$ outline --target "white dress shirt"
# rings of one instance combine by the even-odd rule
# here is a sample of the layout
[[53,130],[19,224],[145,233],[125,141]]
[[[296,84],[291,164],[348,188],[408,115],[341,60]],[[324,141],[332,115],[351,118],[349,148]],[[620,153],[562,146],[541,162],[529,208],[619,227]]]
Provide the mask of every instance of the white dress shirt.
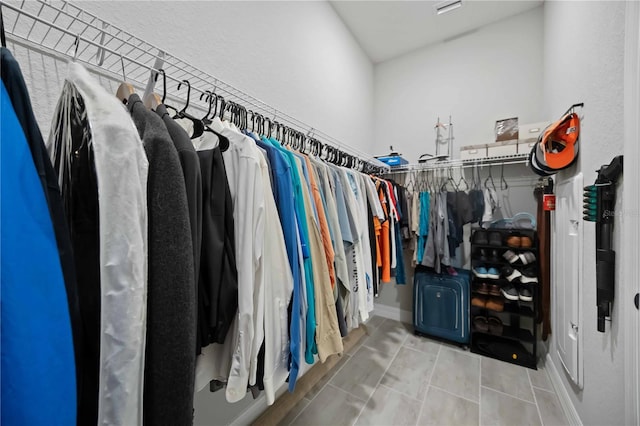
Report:
[[263,254],[264,266],[264,336],[265,350],[263,382],[268,405],[274,404],[275,398],[275,391],[286,382],[288,375],[289,342],[288,319],[288,306],[292,296],[293,288],[293,277],[286,250],[286,246],[277,208],[271,188],[270,174],[264,157],[260,163],[261,167],[265,198],[265,230]]

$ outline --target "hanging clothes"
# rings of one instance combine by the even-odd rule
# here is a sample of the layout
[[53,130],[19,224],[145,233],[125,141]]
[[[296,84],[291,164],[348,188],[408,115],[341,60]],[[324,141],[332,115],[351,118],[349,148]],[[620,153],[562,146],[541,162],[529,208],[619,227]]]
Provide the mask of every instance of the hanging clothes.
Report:
[[[430,223],[432,219],[431,200],[429,192],[421,192],[419,198],[419,210],[418,242],[416,259],[418,263],[422,263],[426,248],[428,244],[431,227]],[[427,261],[428,264],[433,262]]]
[[97,406],[97,422],[142,424],[143,363],[146,348],[147,280],[147,184],[148,164],[140,140],[130,119],[117,100],[97,83],[81,65],[72,63],[56,112],[48,145],[49,151],[61,181],[62,192],[69,206],[67,211],[76,255],[78,283],[85,293],[80,295],[81,309],[87,313],[86,342],[91,344],[96,384],[97,403],[87,394],[87,415],[93,415],[93,407]]
[[144,107],[138,95],[134,94],[128,100],[127,107],[142,139],[150,167],[147,191],[149,210],[149,278],[147,336],[147,347],[145,359],[144,418],[146,423],[157,423],[188,424],[192,421],[193,393],[195,374],[196,334],[196,305],[193,248],[185,182],[177,151],[161,118]]
[[406,275],[404,261],[402,229],[403,223],[408,227],[408,219],[405,217],[408,216],[408,211],[405,211],[406,205],[406,199],[402,187],[393,182],[391,182],[395,193],[397,194],[396,198],[398,201],[396,206],[399,217],[398,221],[395,222],[396,248],[396,284],[402,285],[406,284]]
[[[325,255],[323,242],[320,233],[319,222],[314,219],[320,215],[315,211],[310,192],[310,184],[306,186],[303,183],[303,197],[307,214],[307,221],[309,225],[310,249],[311,256],[314,260],[313,265],[313,286],[316,320],[315,340],[318,354],[322,363],[329,355],[342,352],[343,346],[337,321],[337,315],[332,291],[330,285],[330,277]],[[304,173],[305,162],[301,160],[298,166],[299,173],[306,178],[310,172]],[[326,261],[318,261],[322,258]]]
[[[195,294],[200,295],[200,264],[203,234],[203,193],[202,174],[199,157],[186,131],[177,123],[170,116],[165,105],[160,104],[155,111],[162,119],[178,154],[184,178],[188,209],[194,262]],[[200,353],[203,337],[196,328],[196,354]],[[198,318],[202,315],[199,310]],[[207,338],[205,345],[209,343]]]
[[66,81],[53,118],[54,126],[49,136],[48,145],[54,166],[57,171],[76,262],[76,274],[79,285],[79,300],[84,336],[82,349],[83,357],[78,371],[81,388],[79,395],[79,419],[83,422],[97,422],[100,388],[99,384],[101,364],[100,352],[102,327],[101,322],[101,304],[102,294],[100,282],[100,240],[95,236],[100,236],[97,177],[94,162],[93,143],[84,100],[74,84]]
[[[294,287],[292,274],[286,249],[285,241],[275,201],[271,189],[270,176],[266,161],[260,162],[265,198],[265,233],[263,253],[264,257],[264,299],[265,303],[264,314],[264,369],[262,377],[268,405],[274,404],[275,398],[275,392],[287,379],[289,367],[288,353],[289,339],[287,313]],[[249,384],[255,384],[257,380],[257,373],[252,371],[252,375],[249,380]]]
[[[3,227],[1,237],[2,249],[0,258],[1,276],[1,340],[2,352],[1,369],[2,415],[0,420],[4,424],[48,425],[54,419],[59,423],[73,425],[78,419],[76,399],[81,377],[76,378],[74,350],[74,336],[71,321],[79,320],[73,293],[74,281],[68,283],[69,287],[65,288],[66,279],[73,277],[72,265],[64,250],[69,247],[68,234],[64,236],[64,220],[56,225],[61,219],[60,201],[57,185],[50,172],[51,166],[45,154],[41,136],[34,120],[29,97],[19,66],[9,51],[1,47],[1,70],[0,107],[2,114],[0,145],[0,189],[2,223],[12,225]],[[48,181],[48,188],[43,187],[44,181]]]
[[270,161],[275,182],[273,182],[273,194],[277,206],[293,281],[291,309],[289,329],[290,342],[289,381],[289,391],[294,391],[300,365],[300,356],[302,340],[301,335],[301,322],[302,316],[301,295],[303,283],[302,278],[303,272],[300,267],[300,261],[298,247],[299,242],[298,227],[296,216],[292,173],[290,164],[286,160],[284,153],[280,152],[272,143],[263,141],[253,133],[248,134],[256,141],[257,145],[265,150]]
[[229,146],[229,140],[222,135],[218,135],[210,131],[206,131],[198,139],[193,141],[199,160],[202,178],[203,217],[201,262],[199,271],[198,290],[198,332],[202,347],[212,343],[224,344],[228,333],[238,308],[238,273],[236,268],[235,235],[233,211],[233,205],[222,154]]
[[391,282],[391,258],[390,252],[391,250],[389,237],[390,233],[389,229],[390,225],[389,210],[386,195],[386,185],[380,184],[378,188],[379,198],[381,204],[385,215],[385,220],[381,222],[380,239],[381,261],[382,264],[381,269],[381,282]]
[[210,127],[230,140],[229,147],[223,155],[234,210],[235,240],[238,281],[238,313],[233,331],[231,364],[226,391],[226,397],[229,402],[236,402],[244,397],[251,373],[257,368],[257,357],[263,339],[264,303],[264,266],[263,262],[265,198],[260,161],[264,160],[252,141],[248,140],[246,136],[227,127],[216,117]]

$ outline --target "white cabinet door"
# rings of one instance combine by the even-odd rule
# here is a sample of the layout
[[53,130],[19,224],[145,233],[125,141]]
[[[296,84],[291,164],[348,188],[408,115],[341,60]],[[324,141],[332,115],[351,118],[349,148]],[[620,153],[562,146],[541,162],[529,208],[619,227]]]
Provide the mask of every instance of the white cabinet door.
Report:
[[556,209],[552,217],[552,231],[551,282],[554,310],[553,335],[556,342],[556,348],[560,359],[567,373],[581,389],[583,385],[583,370],[582,366],[581,339],[582,335],[581,312],[582,292],[581,288],[583,249],[583,223],[582,219],[583,201],[583,177],[581,173],[572,178],[556,183]]

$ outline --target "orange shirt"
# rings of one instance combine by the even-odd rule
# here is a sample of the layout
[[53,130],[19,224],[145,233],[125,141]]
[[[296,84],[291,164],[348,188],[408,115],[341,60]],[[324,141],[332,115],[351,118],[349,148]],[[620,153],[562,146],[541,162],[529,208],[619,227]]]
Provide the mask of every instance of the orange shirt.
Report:
[[[381,264],[382,265],[381,276],[381,282],[391,282],[391,264],[390,243],[389,224],[389,220],[385,220],[381,225],[380,238]],[[377,182],[379,198],[386,218],[388,216],[388,211],[386,198],[383,190]]]
[[331,286],[333,290],[336,281],[334,264],[335,252],[334,252],[327,220],[316,177],[317,173],[315,169],[307,156],[304,156],[309,173],[309,179],[317,211],[323,245],[330,278]]

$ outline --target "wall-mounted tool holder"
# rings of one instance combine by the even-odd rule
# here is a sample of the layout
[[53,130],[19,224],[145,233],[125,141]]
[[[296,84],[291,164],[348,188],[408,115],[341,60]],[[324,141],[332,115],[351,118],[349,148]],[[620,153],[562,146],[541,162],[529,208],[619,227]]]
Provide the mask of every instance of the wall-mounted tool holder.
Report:
[[596,263],[597,303],[597,329],[601,332],[605,332],[605,321],[610,319],[612,305],[614,298],[615,270],[615,252],[612,248],[612,241],[615,212],[616,193],[617,189],[616,184],[623,170],[623,156],[616,156],[609,165],[603,165],[598,172],[598,176],[594,185],[584,187],[584,201],[583,220],[596,222]]

